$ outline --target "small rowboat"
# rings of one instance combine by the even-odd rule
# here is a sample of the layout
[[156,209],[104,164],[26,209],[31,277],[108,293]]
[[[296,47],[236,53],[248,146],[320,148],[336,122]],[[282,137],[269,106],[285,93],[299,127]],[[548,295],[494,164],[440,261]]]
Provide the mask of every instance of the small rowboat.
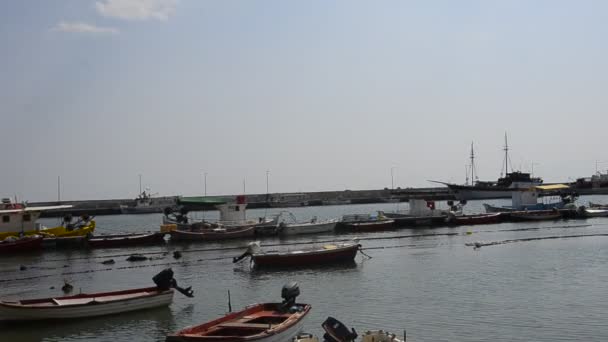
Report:
[[162,291],[155,287],[90,294],[80,294],[72,296],[14,301],[0,301],[0,321],[20,321],[61,319],[91,317],[114,314],[169,305],[172,301],[174,291],[170,289]]
[[87,245],[91,248],[108,248],[128,246],[147,245],[160,244],[165,242],[164,237],[166,233],[158,232],[153,233],[131,234],[96,236],[92,237],[87,240]]
[[312,234],[330,232],[332,232],[338,222],[338,219],[327,220],[325,221],[318,221],[314,219],[309,222],[299,223],[290,223],[281,225],[280,235],[291,235]]
[[250,255],[255,267],[290,267],[326,265],[353,262],[361,246],[356,241],[346,243],[332,244],[300,250],[278,251],[262,251],[258,242],[250,243],[246,252],[242,255],[233,259],[233,262],[237,262]]
[[460,216],[448,216],[445,221],[450,225],[468,225],[491,224],[500,222],[501,218],[501,213],[492,213],[490,214],[464,215]]
[[511,212],[510,215],[511,219],[517,221],[533,221],[550,220],[554,220],[562,218],[561,212],[557,210],[540,210],[536,211],[525,211]]
[[41,250],[42,248],[43,236],[28,236],[16,240],[12,240],[12,238],[8,238],[0,242],[0,254],[6,254],[26,252]]
[[390,219],[382,219],[384,220],[379,220],[359,222],[343,222],[342,225],[343,228],[349,231],[368,232],[380,231],[385,230],[389,230],[394,228],[394,220]]
[[[236,342],[252,341],[261,342],[284,342],[289,341],[301,332],[304,319],[311,310],[311,305],[295,303],[295,297],[300,293],[296,283],[292,283],[283,288],[283,296],[285,300],[281,303],[270,303],[256,304],[241,311],[230,313],[218,319],[199,325],[186,328],[176,333],[167,336],[165,341],[193,341]],[[291,288],[286,287],[295,285],[295,289]],[[297,291],[292,293],[289,291]]]
[[226,228],[204,229],[197,232],[177,230],[170,231],[171,241],[213,241],[231,239],[246,238],[253,237],[255,233],[255,226],[244,226],[246,227],[232,228]]

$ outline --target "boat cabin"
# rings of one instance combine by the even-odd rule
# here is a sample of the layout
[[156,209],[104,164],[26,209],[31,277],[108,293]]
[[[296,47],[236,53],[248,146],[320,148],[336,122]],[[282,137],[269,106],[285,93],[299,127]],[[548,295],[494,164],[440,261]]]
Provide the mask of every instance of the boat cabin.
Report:
[[0,233],[8,233],[13,232],[17,233],[38,230],[42,227],[40,224],[36,222],[40,216],[42,211],[46,210],[57,209],[71,208],[71,205],[50,206],[42,207],[29,207],[24,203],[13,203],[9,198],[4,198],[0,204]]

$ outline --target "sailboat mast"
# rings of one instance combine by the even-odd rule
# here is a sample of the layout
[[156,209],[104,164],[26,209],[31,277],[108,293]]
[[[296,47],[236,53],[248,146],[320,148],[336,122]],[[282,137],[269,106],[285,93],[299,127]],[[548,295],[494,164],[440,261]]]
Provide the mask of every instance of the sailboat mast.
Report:
[[139,194],[143,193],[142,192],[142,187],[141,182],[142,176],[143,175],[139,174]]
[[507,176],[508,170],[508,145],[507,134],[505,131],[505,144],[504,148],[505,154],[505,177]]

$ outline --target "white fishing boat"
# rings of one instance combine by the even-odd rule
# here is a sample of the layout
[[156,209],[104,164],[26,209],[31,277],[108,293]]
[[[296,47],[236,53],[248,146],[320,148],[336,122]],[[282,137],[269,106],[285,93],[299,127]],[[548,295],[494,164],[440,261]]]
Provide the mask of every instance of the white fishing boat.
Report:
[[[311,220],[304,222],[298,222],[295,216],[290,212],[281,212],[275,220],[281,221],[278,227],[278,230],[281,235],[292,235],[315,234],[320,233],[333,232],[337,223],[339,222],[339,219],[320,220],[315,216]],[[286,214],[290,217],[292,222],[282,221],[282,214]]]
[[21,321],[77,318],[90,317],[114,314],[169,305],[172,301],[173,295],[173,290],[162,291],[155,287],[150,287],[121,291],[87,294],[80,294],[71,296],[12,301],[0,301],[0,321]]

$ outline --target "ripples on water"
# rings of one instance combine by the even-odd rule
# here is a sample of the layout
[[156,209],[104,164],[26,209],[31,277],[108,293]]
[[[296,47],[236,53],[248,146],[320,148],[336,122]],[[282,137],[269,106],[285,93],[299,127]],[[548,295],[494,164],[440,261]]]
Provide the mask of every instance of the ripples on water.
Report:
[[[203,249],[242,246],[245,242],[233,242],[87,251],[52,251],[44,254],[0,259],[0,280],[44,276],[36,279],[0,282],[2,298],[58,296],[65,277],[74,285],[75,291],[91,292],[150,286],[153,275],[165,267],[172,266],[179,284],[193,286],[196,297],[192,299],[176,294],[173,304],[167,308],[62,323],[42,323],[0,326],[0,341],[161,341],[167,333],[218,317],[227,311],[227,290],[231,291],[233,310],[255,302],[280,301],[280,287],[289,280],[298,280],[302,293],[300,300],[312,304],[313,310],[307,320],[307,330],[321,336],[320,323],[330,315],[359,330],[381,328],[400,333],[406,328],[410,339],[417,341],[607,341],[608,285],[608,237],[542,240],[484,247],[476,251],[464,244],[476,241],[498,241],[536,237],[607,233],[608,218],[587,220],[493,225],[451,228],[404,230],[358,235],[363,238],[436,233],[460,233],[454,236],[445,235],[371,240],[361,240],[364,247],[393,247],[366,250],[372,259],[357,258],[357,265],[311,269],[271,271],[250,271],[247,262],[233,264],[231,258],[241,253],[241,249],[208,251]],[[129,232],[158,229],[161,217],[153,214],[97,217],[98,233]],[[349,213],[366,213],[376,210],[392,211],[398,207],[394,204],[292,209],[300,219],[337,217]],[[159,259],[135,263],[125,262],[126,255],[134,252],[157,253],[148,255]],[[289,241],[323,241],[337,237],[329,234],[316,237],[299,237]],[[183,258],[177,261],[163,253],[175,249],[184,251]],[[269,215],[279,210],[250,210],[250,217]],[[472,202],[467,205],[469,212],[482,212],[481,202]],[[117,264],[108,266],[100,262],[112,257]],[[280,243],[288,240],[270,239],[262,243]],[[19,264],[28,266],[27,270],[19,271]],[[594,198],[599,202],[608,202],[607,198]],[[45,223],[52,226],[56,221],[49,219]],[[80,273],[92,269],[97,272]],[[217,213],[206,213],[208,218]],[[157,265],[152,267],[127,267]]]

